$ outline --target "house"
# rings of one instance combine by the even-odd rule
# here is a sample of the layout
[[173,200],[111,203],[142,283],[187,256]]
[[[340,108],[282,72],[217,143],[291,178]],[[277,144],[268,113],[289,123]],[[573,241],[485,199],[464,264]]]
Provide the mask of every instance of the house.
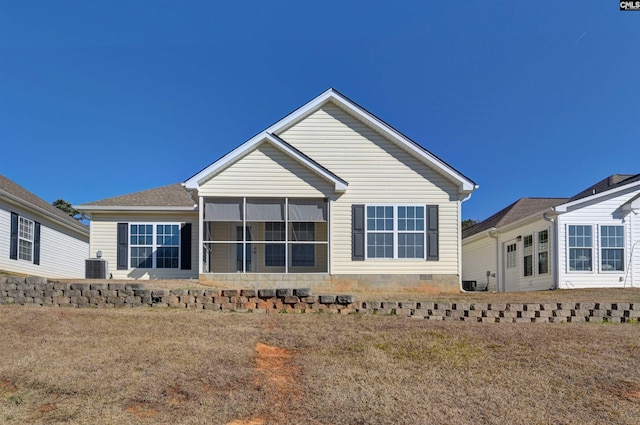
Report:
[[91,252],[102,251],[114,278],[135,278],[156,279],[197,278],[225,286],[251,285],[257,287],[292,285],[345,290],[422,290],[459,291],[461,270],[460,227],[460,205],[478,187],[474,182],[434,155],[335,90],[329,89],[181,183],[76,206],[91,218]]
[[485,220],[463,231],[463,287],[503,292],[554,289],[640,287],[640,253],[638,246],[640,239],[640,175],[625,175],[618,174],[607,177],[570,198],[522,198]]
[[85,270],[85,260],[89,254],[89,228],[68,215],[4,176],[0,175],[0,242],[0,270],[16,273],[54,278],[83,278]]

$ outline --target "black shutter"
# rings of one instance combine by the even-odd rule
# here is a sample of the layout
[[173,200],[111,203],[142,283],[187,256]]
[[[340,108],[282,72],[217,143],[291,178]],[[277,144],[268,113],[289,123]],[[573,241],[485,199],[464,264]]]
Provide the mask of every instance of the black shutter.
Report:
[[192,259],[191,254],[191,243],[192,237],[191,230],[192,226],[191,223],[186,223],[182,225],[180,233],[180,256],[181,260],[180,269],[183,270],[191,270],[191,263]]
[[365,228],[364,205],[360,204],[358,205],[352,205],[352,261],[363,261],[365,258],[364,252],[365,248]]
[[426,205],[427,216],[426,214],[427,222],[427,261],[435,261],[439,260],[439,228],[438,205]]
[[33,257],[33,264],[38,265],[40,264],[40,242],[41,224],[38,222],[34,222],[34,234]]
[[128,270],[128,223],[117,223],[117,270]]
[[11,212],[11,218],[10,241],[10,259],[17,260],[18,256],[18,214]]

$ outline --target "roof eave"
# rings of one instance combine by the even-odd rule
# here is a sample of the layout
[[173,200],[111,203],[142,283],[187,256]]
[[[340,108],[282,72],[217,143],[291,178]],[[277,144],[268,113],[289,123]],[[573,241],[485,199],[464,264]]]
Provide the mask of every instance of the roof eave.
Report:
[[0,190],[0,196],[4,197],[10,202],[36,211],[40,214],[54,221],[60,225],[66,228],[84,236],[89,236],[89,229],[79,223],[79,227],[74,226],[56,215],[42,208],[25,201],[22,199],[5,191]]
[[197,210],[197,205],[189,206],[111,206],[89,205],[78,205],[73,207],[79,211],[96,212],[121,212],[134,211],[138,212],[143,211],[155,211],[178,212],[192,212]]
[[592,195],[559,205],[553,208],[555,212],[559,213],[563,213],[567,212],[569,208],[578,205],[582,203],[586,203],[603,197],[623,191],[635,186],[640,186],[640,181],[636,181],[613,189],[603,191]]
[[317,108],[329,101],[334,101],[340,106],[349,110],[363,119],[373,127],[378,132],[398,142],[404,146],[415,156],[429,163],[434,166],[443,174],[461,186],[463,191],[473,192],[476,188],[476,184],[446,163],[380,119],[332,88],[331,88],[320,95],[300,108],[285,117],[271,126],[265,131],[269,133],[277,133],[282,131],[301,119]]
[[262,132],[241,145],[235,149],[183,183],[184,187],[188,189],[197,189],[214,174],[224,169],[238,160],[251,151],[262,142],[267,141],[275,147],[294,159],[301,163],[308,169],[334,184],[335,191],[341,193],[346,191],[349,182],[347,182],[298,152],[280,138],[267,132]]

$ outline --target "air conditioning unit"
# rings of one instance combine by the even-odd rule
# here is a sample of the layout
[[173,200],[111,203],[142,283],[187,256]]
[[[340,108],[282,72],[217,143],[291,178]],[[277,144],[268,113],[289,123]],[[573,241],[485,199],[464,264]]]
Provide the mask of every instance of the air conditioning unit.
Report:
[[93,259],[85,259],[85,279],[106,279],[108,275],[108,261],[98,258]]

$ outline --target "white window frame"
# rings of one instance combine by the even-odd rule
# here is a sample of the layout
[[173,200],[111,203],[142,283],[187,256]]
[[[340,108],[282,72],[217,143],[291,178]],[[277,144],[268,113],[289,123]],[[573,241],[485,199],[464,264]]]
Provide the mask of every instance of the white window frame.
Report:
[[[599,267],[599,272],[608,274],[611,273],[624,273],[626,264],[625,249],[625,226],[621,224],[600,224],[598,227],[598,241],[599,259],[598,263]],[[616,227],[622,229],[622,247],[603,247],[602,241],[603,237],[602,227]],[[605,270],[603,266],[603,262],[604,258],[603,253],[606,250],[622,250],[622,270]]]
[[[587,224],[575,223],[573,224],[567,224],[565,229],[566,233],[566,269],[567,273],[576,274],[591,274],[595,273],[596,263],[594,243],[596,239],[596,235],[594,233],[594,226],[591,224]],[[591,270],[571,270],[570,265],[570,261],[571,249],[590,249],[591,253]],[[570,245],[570,229],[572,226],[589,227],[591,228],[591,247],[574,247]]]
[[[365,238],[365,260],[394,260],[419,261],[426,260],[427,250],[427,209],[426,204],[405,203],[399,204],[364,204]],[[421,231],[411,230],[398,230],[398,207],[418,207],[423,209],[423,228]],[[398,235],[402,233],[422,234],[423,257],[398,257]],[[393,230],[369,230],[368,219],[369,218],[367,212],[369,207],[393,207]],[[378,233],[392,233],[392,245],[393,257],[369,257],[368,253],[369,243],[369,235]]]
[[[33,261],[35,232],[35,222],[31,220],[19,215],[18,218],[18,244],[17,248],[18,252],[18,259],[21,260],[31,262]],[[27,243],[28,251],[28,259],[25,255],[24,257],[22,247]]]
[[[533,236],[534,238],[534,233],[523,236],[523,250],[522,248],[523,254],[522,258],[523,260],[523,277],[533,277],[535,274],[534,258],[535,246]],[[531,274],[527,274],[526,259],[528,257],[530,257],[530,270]],[[527,238],[530,238],[530,245],[526,247]]]
[[[183,223],[175,222],[135,222],[129,223],[128,236],[129,234],[128,247],[128,260],[132,269],[139,269],[148,270],[152,269],[163,270],[179,270],[181,266],[181,254],[180,250],[181,238],[181,227]],[[157,254],[159,248],[177,248],[178,258],[177,267],[157,267]],[[178,230],[178,241],[177,245],[159,244],[157,240],[158,234],[157,226],[161,225],[177,226]],[[151,268],[134,266],[131,253],[133,248],[142,248],[144,247],[148,247],[152,248],[151,255],[152,264]],[[152,244],[134,244],[130,242],[133,235],[132,228],[134,226],[152,226]]]
[[[551,269],[550,266],[549,246],[550,240],[550,234],[549,229],[544,229],[536,232],[536,246],[537,250],[536,255],[537,262],[536,260],[535,273],[538,275],[545,275],[549,274]],[[540,254],[546,253],[547,257],[546,259],[547,267],[547,271],[543,273],[540,272]],[[542,250],[542,243],[540,240],[540,235],[545,231],[547,236],[546,241],[546,246]]]

